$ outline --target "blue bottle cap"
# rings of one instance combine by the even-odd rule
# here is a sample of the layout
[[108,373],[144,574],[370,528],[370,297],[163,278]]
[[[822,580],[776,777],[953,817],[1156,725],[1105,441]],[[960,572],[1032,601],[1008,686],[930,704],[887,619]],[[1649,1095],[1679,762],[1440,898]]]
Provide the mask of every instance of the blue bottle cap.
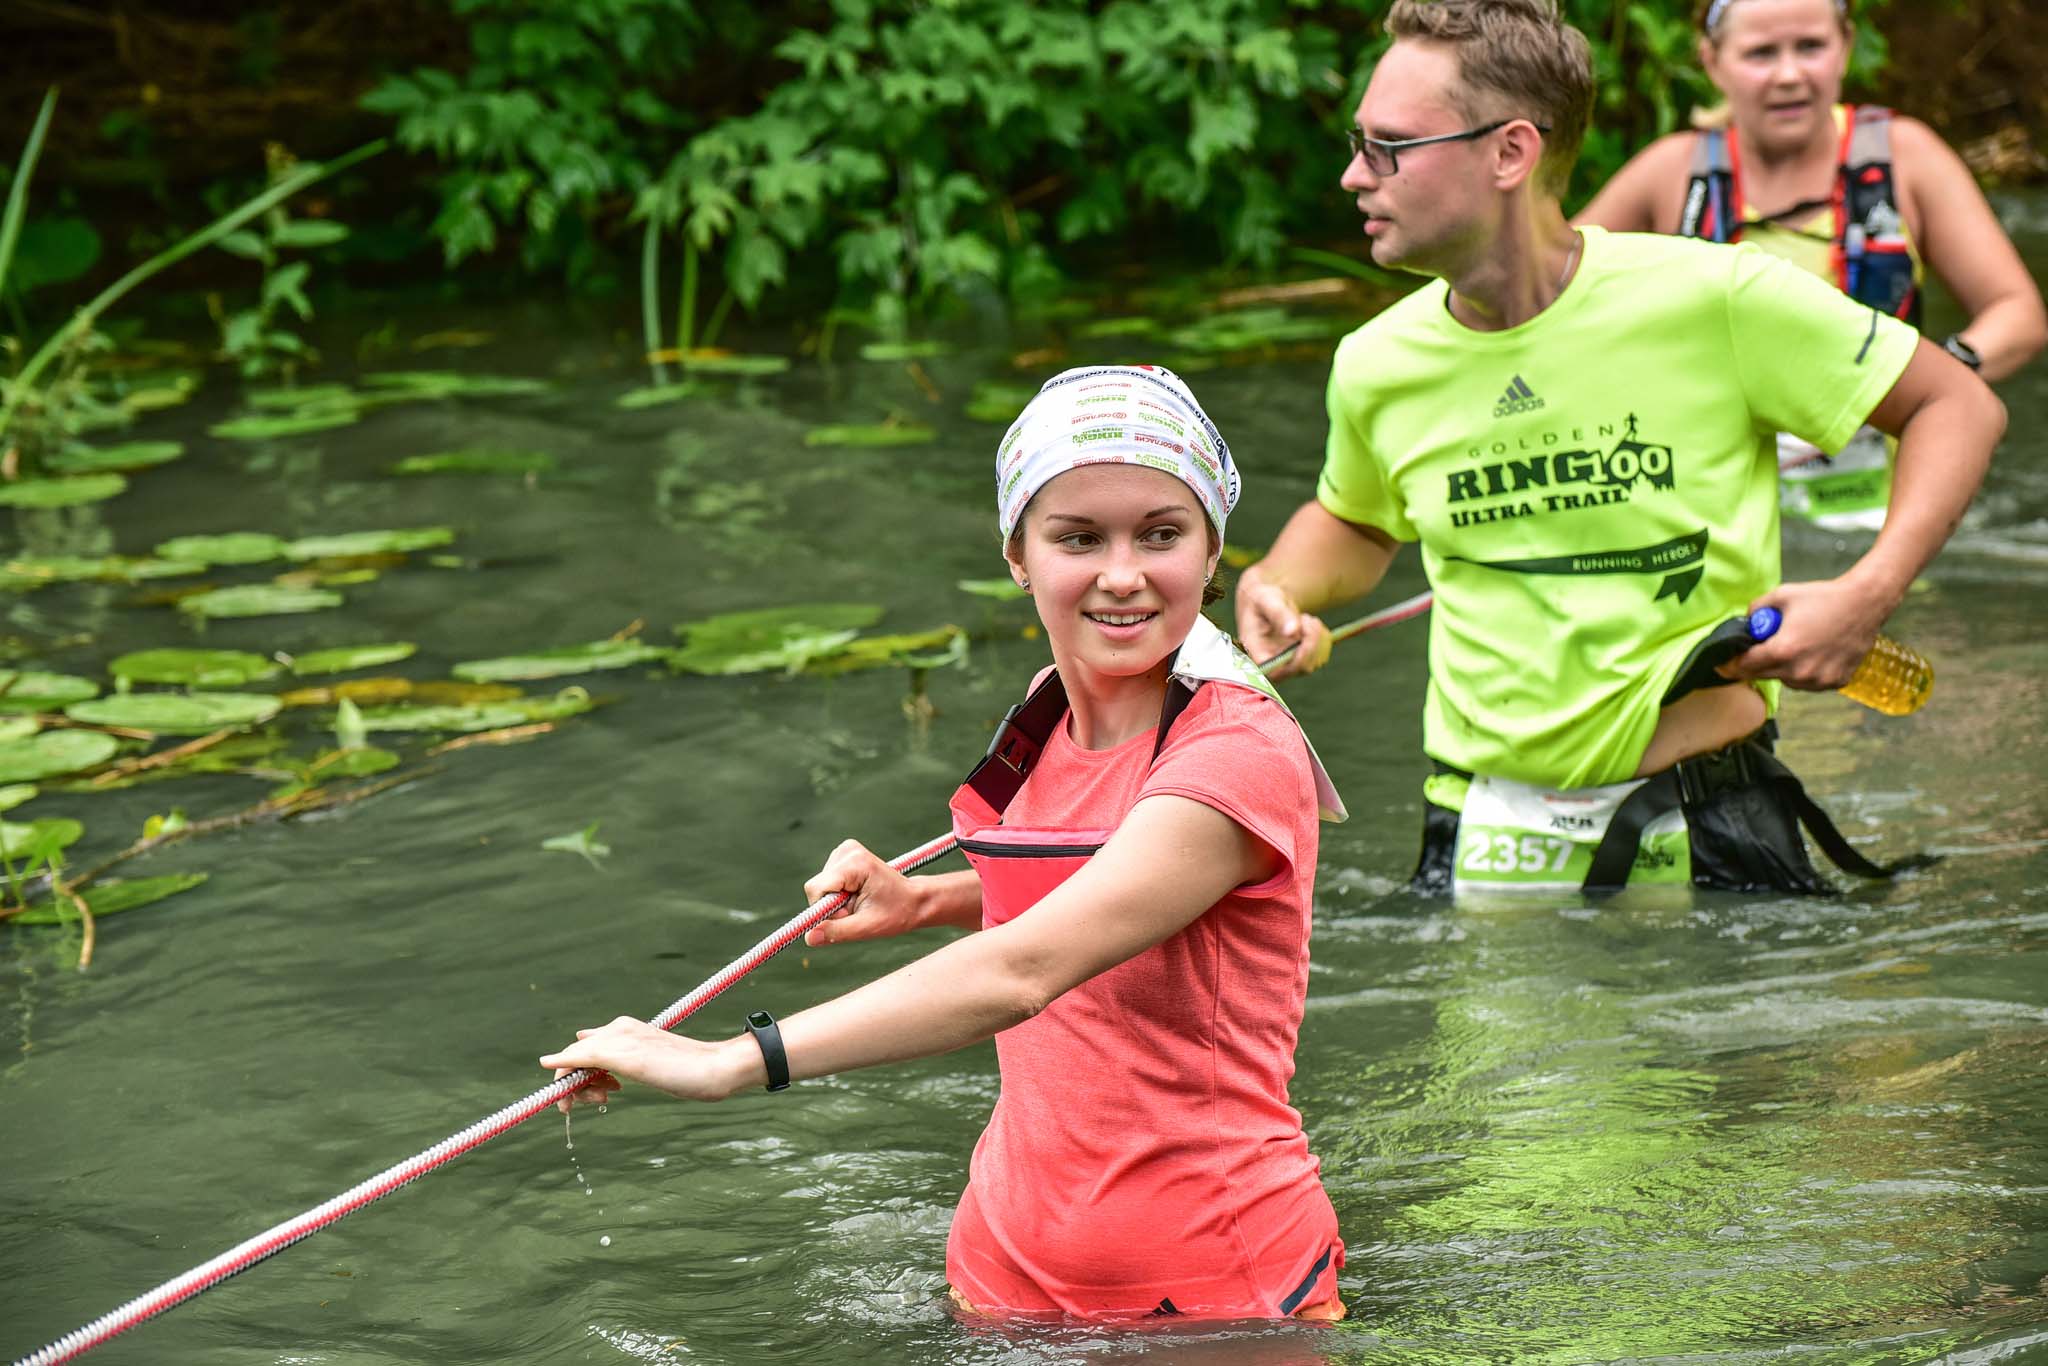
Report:
[[1779,630],[1783,622],[1783,616],[1780,610],[1772,607],[1761,607],[1751,613],[1748,619],[1748,631],[1753,641],[1760,642],[1767,640]]

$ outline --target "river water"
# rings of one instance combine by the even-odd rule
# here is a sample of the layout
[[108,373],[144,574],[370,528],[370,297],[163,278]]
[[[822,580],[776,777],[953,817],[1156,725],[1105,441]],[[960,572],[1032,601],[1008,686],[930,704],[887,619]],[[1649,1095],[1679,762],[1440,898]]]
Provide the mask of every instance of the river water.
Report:
[[[1347,794],[1353,820],[1325,830],[1311,992],[1295,1091],[1349,1244],[1345,1325],[999,1331],[959,1325],[942,1305],[946,1224],[996,1085],[990,1048],[696,1108],[629,1091],[602,1113],[543,1117],[94,1354],[108,1363],[701,1362],[1996,1362],[2048,1355],[2048,802],[2048,644],[2048,368],[2005,385],[2014,428],[1967,526],[1892,623],[1938,661],[1936,700],[1918,717],[1887,721],[1830,696],[1790,699],[1783,752],[1852,838],[1873,852],[1939,851],[1932,870],[1823,901],[1716,896],[1595,911],[1573,901],[1464,912],[1405,894],[1418,828],[1422,623],[1365,636],[1289,696]],[[624,341],[533,307],[482,321],[498,338],[457,364],[550,379],[547,396],[386,408],[352,427],[252,446],[204,437],[232,400],[214,393],[137,431],[193,439],[196,452],[97,509],[0,531],[12,554],[27,536],[137,552],[173,534],[253,529],[291,534],[450,522],[472,570],[407,568],[354,588],[338,612],[214,623],[203,643],[265,652],[398,638],[423,646],[400,673],[432,678],[457,662],[752,607],[827,599],[886,603],[891,631],[960,623],[979,637],[967,666],[933,671],[928,725],[905,713],[906,676],[682,678],[643,668],[579,680],[614,701],[533,744],[454,752],[425,780],[323,818],[190,840],[124,872],[212,871],[205,888],[101,925],[95,964],[77,972],[75,932],[0,930],[0,1355],[14,1357],[439,1139],[540,1084],[532,1059],[582,1025],[658,1011],[800,906],[800,883],[843,836],[894,853],[945,829],[945,798],[1043,655],[1024,606],[966,596],[955,581],[998,575],[987,474],[998,428],[959,415],[973,380],[1009,377],[1014,338],[923,363],[940,404],[901,365],[843,360],[641,412],[612,403],[641,376]],[[1321,449],[1323,361],[1305,355],[1192,377],[1249,472],[1232,541],[1264,545],[1312,487]],[[175,614],[125,587],[61,586],[16,601],[8,630],[47,643],[36,665],[94,673],[123,650],[193,642]],[[788,952],[704,1012],[705,1033],[732,1033],[748,1008],[789,1011],[905,962],[918,943]],[[108,850],[171,805],[208,815],[257,801],[264,785],[225,775],[89,798],[47,794],[23,814],[81,816]],[[392,477],[393,458],[468,444],[551,451],[570,473],[536,480]],[[924,448],[806,449],[806,429],[897,413],[940,428]],[[1854,547],[1794,528],[1787,575],[1835,573]],[[2040,276],[2048,275],[2048,200],[2003,204]],[[611,854],[597,865],[539,844],[596,822]],[[1424,587],[1411,554],[1374,601]],[[1072,355],[1142,357],[1101,342]]]

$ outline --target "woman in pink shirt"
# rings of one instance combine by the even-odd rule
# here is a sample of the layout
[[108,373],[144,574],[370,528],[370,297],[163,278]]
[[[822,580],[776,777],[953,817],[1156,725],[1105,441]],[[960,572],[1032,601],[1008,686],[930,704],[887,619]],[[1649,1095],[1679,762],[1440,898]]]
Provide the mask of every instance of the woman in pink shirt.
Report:
[[1227,446],[1182,381],[1155,366],[1069,370],[1049,381],[1005,436],[997,457],[999,515],[1010,573],[1034,598],[1054,658],[950,805],[969,871],[905,878],[856,842],[843,843],[805,888],[808,897],[852,893],[846,912],[810,932],[814,946],[942,926],[974,931],[870,985],[776,1022],[757,1011],[747,1033],[713,1044],[621,1018],[540,1061],[551,1068],[593,1067],[699,1101],[996,1040],[1002,1093],[975,1153],[948,1244],[947,1271],[956,1304],[983,1315],[1342,1318],[1336,1283],[1344,1247],[1288,1089],[1305,997],[1318,818],[1342,819],[1342,806],[1300,730],[1256,667],[1203,616],[1238,480]]

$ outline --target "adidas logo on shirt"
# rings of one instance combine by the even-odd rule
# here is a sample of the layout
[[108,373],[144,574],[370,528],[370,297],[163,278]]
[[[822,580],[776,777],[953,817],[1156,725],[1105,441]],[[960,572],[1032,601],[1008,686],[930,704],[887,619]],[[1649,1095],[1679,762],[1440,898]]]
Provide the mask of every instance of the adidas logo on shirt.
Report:
[[1517,374],[1495,407],[1493,415],[1498,419],[1538,410],[1546,406],[1545,401],[1537,396],[1521,376]]

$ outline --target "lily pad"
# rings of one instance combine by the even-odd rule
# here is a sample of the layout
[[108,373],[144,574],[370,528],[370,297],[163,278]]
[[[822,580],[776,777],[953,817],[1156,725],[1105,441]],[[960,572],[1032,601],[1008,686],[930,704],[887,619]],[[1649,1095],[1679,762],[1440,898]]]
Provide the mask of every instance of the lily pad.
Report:
[[30,479],[0,484],[0,505],[35,508],[56,508],[100,502],[117,496],[127,488],[127,480],[118,473],[99,473],[60,478]]
[[345,748],[324,750],[309,762],[289,764],[289,770],[294,775],[291,781],[274,790],[271,795],[277,797],[294,795],[316,785],[344,779],[371,776],[396,768],[401,761],[397,754],[385,749],[363,745],[354,745]]
[[[198,775],[242,773],[253,767],[281,768],[278,756],[287,746],[286,738],[271,730],[240,733],[159,767],[122,772],[117,778],[102,774],[89,778],[67,778],[48,783],[50,790],[100,793],[144,784]],[[98,732],[80,731],[68,733],[94,734]]]
[[578,831],[542,840],[540,847],[543,851],[555,851],[573,853],[583,857],[594,868],[601,869],[600,861],[612,852],[610,846],[597,840],[596,833],[599,827],[596,821]]
[[670,651],[636,640],[617,641],[608,640],[532,652],[524,655],[457,663],[451,671],[456,678],[473,683],[514,680],[532,680],[628,667],[665,657]]
[[679,363],[685,371],[695,373],[738,376],[761,376],[784,373],[791,367],[788,357],[772,355],[753,355],[706,352],[687,352],[680,356]]
[[86,827],[76,819],[46,818],[24,823],[17,823],[0,820],[0,856],[12,861],[18,861],[26,857],[45,858],[74,844],[83,836]]
[[128,582],[201,573],[206,566],[195,562],[151,558],[116,556],[95,557],[48,556],[19,558],[0,565],[0,587],[31,588],[54,582],[97,580],[101,581]]
[[558,469],[558,460],[550,453],[491,448],[473,448],[405,457],[390,467],[392,473],[403,475],[495,475],[528,476],[552,473]]
[[352,408],[359,404],[361,395],[339,382],[299,386],[266,388],[247,391],[242,395],[243,402],[250,407],[266,411],[297,411],[311,409],[329,409]]
[[621,395],[613,402],[621,409],[637,410],[685,400],[716,392],[716,387],[690,380],[674,383],[636,388]]
[[157,546],[154,553],[164,559],[190,561],[203,565],[235,565],[259,563],[283,557],[288,543],[282,538],[268,533],[240,532],[215,535],[198,535],[173,538]]
[[976,383],[964,412],[971,420],[1001,424],[1010,424],[1039,391],[1031,386],[999,381],[981,381]]
[[181,611],[202,619],[230,618],[298,614],[341,606],[345,600],[341,594],[321,589],[291,587],[273,584],[256,584],[217,589],[181,598],[177,604]]
[[1279,345],[1285,343],[1323,340],[1353,330],[1357,319],[1335,315],[1295,315],[1282,308],[1254,308],[1214,314],[1198,323],[1172,331],[1166,339],[1173,345],[1197,352],[1221,352]]
[[400,662],[416,654],[417,646],[409,642],[387,643],[328,648],[307,652],[291,658],[290,667],[295,675],[303,677],[345,672]]
[[885,424],[838,424],[815,427],[805,433],[804,444],[808,447],[890,447],[931,443],[937,437],[936,429],[914,424]]
[[821,603],[725,614],[699,621],[679,624],[675,629],[685,643],[668,656],[672,668],[700,674],[727,675],[800,667],[806,659],[835,650],[857,636],[858,631],[879,621],[883,610],[879,605],[854,603]]
[[373,732],[475,732],[561,719],[588,711],[594,704],[587,691],[572,686],[550,698],[530,698],[463,705],[374,707],[362,709],[361,718],[364,729]]
[[167,693],[128,693],[75,703],[64,709],[68,718],[85,724],[136,728],[162,734],[203,735],[219,729],[252,726],[272,718],[281,708],[280,700],[273,696],[230,692],[210,692],[191,695]]
[[453,528],[442,526],[369,531],[302,538],[287,544],[285,554],[296,561],[408,552],[448,545],[456,538]]
[[62,475],[73,475],[93,472],[118,471],[159,465],[180,458],[186,450],[183,442],[167,441],[132,441],[104,447],[95,447],[82,443],[73,443],[49,457],[46,464],[51,472]]
[[549,386],[537,379],[444,371],[394,371],[367,374],[361,377],[364,385],[421,399],[433,399],[459,397],[500,397],[545,393]]
[[1009,578],[991,578],[987,579],[967,579],[957,581],[956,587],[971,594],[1000,601],[1019,600],[1030,595]]
[[24,739],[0,743],[0,782],[28,782],[89,769],[104,763],[118,751],[119,743],[113,736],[90,730],[64,729],[42,732]]
[[904,342],[876,342],[863,345],[859,352],[862,359],[881,362],[905,361],[938,357],[951,354],[952,348],[943,342],[931,340]]
[[[210,877],[205,873],[187,873],[131,880],[109,879],[92,884],[80,894],[96,919],[149,905],[201,885]],[[47,926],[73,922],[78,919],[76,910],[67,898],[61,905],[53,901],[41,903],[0,922],[6,924]]]
[[220,438],[240,440],[259,440],[308,434],[354,424],[361,418],[360,408],[346,408],[303,410],[271,415],[250,415],[216,424],[208,429],[209,434]]
[[203,688],[233,688],[275,675],[281,667],[273,660],[248,652],[212,649],[161,648],[124,654],[112,661],[107,670],[116,678],[128,682],[169,684]]
[[1099,339],[1153,334],[1159,330],[1159,324],[1151,318],[1136,316],[1102,319],[1083,324],[1077,330],[1077,336],[1090,339]]
[[[0,743],[26,738],[37,733],[42,727],[41,717],[31,713],[0,717]],[[0,810],[8,809],[3,795],[15,790],[11,788],[0,788]]]
[[55,711],[69,704],[97,697],[100,692],[99,684],[92,679],[70,675],[30,671],[0,671],[0,711],[12,712],[31,711]]
[[330,705],[343,701],[364,705],[384,705],[402,701],[424,705],[463,705],[519,699],[525,695],[516,686],[500,683],[470,683],[447,680],[418,681],[396,676],[347,680],[326,686],[297,689],[281,694],[279,700],[287,707]]
[[828,675],[878,667],[897,666],[923,669],[961,663],[967,658],[968,635],[958,627],[949,625],[928,631],[860,638],[802,665],[805,672]]
[[1220,560],[1225,567],[1235,570],[1241,570],[1262,559],[1267,552],[1264,548],[1241,546],[1226,542],[1221,549]]
[[39,788],[32,784],[23,783],[0,786],[0,811],[12,810],[39,795]]

